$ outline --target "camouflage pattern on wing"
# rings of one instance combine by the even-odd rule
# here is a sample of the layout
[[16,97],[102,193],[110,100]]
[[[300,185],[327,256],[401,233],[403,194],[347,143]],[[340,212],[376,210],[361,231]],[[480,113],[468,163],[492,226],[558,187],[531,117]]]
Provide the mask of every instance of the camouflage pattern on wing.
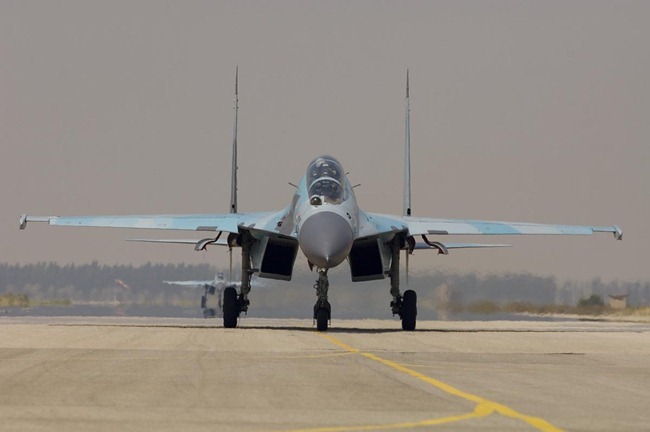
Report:
[[617,226],[582,226],[545,224],[514,222],[452,219],[444,219],[413,217],[405,217],[367,213],[367,217],[373,221],[377,233],[395,231],[407,231],[409,236],[430,235],[589,235],[600,232],[612,233],[618,241],[622,239],[622,230]]
[[21,230],[25,228],[28,222],[46,222],[50,225],[63,226],[86,227],[129,228],[142,229],[177,230],[204,231],[213,232],[220,231],[234,233],[238,233],[240,229],[252,229],[265,232],[277,232],[276,225],[284,214],[283,212],[259,212],[257,213],[205,214],[171,215],[140,215],[118,216],[36,216],[22,215],[20,223]]

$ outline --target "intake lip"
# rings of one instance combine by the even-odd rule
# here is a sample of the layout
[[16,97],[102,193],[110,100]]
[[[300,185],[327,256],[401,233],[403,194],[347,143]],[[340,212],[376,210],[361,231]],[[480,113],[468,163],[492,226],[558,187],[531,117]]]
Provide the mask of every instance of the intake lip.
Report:
[[346,259],[351,249],[354,238],[352,230],[349,224],[343,217],[336,213],[328,211],[322,211],[313,214],[304,220],[299,230],[298,237],[300,247],[304,254],[310,262],[319,268],[327,269],[337,266]]

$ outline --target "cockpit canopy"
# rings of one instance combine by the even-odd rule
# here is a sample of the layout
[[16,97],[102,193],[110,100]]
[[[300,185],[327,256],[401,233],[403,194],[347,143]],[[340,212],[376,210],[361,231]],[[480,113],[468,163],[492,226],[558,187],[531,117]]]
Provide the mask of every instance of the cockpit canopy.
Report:
[[312,161],[308,167],[306,176],[308,191],[312,205],[320,205],[324,202],[332,204],[340,204],[344,199],[345,192],[344,187],[344,179],[345,175],[341,164],[334,158],[330,156],[321,156]]

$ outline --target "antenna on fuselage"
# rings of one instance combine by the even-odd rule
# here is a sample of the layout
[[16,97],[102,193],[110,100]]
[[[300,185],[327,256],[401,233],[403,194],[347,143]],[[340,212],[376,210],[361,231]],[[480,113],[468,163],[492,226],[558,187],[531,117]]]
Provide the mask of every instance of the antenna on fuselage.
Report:
[[410,114],[409,91],[409,71],[407,68],[406,86],[405,109],[405,142],[404,165],[404,197],[403,216],[411,216],[412,209],[411,208],[410,160]]
[[232,164],[231,170],[231,190],[230,213],[237,213],[237,169],[238,171],[237,162],[237,137],[238,115],[238,65],[236,68],[235,91],[235,96],[233,108],[235,112],[234,118],[233,133]]

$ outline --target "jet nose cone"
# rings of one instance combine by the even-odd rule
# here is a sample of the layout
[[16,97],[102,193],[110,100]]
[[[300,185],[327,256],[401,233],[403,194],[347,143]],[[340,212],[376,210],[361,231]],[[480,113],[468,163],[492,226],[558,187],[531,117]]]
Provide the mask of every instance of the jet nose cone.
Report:
[[353,235],[351,227],[343,217],[333,212],[325,211],[313,214],[303,221],[299,233],[298,238],[301,249],[310,262],[319,268],[330,268],[335,267],[348,257],[353,241]]

